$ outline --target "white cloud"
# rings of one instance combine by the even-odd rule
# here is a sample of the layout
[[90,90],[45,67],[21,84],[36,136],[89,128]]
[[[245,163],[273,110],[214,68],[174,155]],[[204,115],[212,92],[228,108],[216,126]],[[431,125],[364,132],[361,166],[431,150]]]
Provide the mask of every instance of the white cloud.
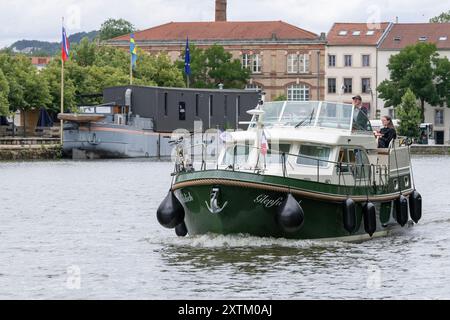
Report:
[[[99,29],[102,22],[109,18],[123,18],[131,22],[139,29],[143,29],[172,21],[213,21],[215,0],[184,1],[180,0],[77,0],[0,0],[0,47],[21,39],[31,39],[51,41],[59,41],[60,35],[61,17],[65,15],[69,33]],[[366,22],[375,16],[384,21],[394,21],[397,15],[401,22],[426,22],[429,18],[448,10],[447,4],[440,0],[428,0],[426,7],[421,0],[374,0],[369,2],[362,0],[330,1],[326,0],[249,0],[245,1],[233,0],[228,0],[228,19],[233,21],[282,20],[316,33],[328,32],[334,22]]]

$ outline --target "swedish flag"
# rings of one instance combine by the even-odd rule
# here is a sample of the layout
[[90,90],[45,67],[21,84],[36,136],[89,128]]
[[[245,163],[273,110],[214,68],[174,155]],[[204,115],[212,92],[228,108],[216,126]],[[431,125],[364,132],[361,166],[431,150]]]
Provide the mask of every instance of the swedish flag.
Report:
[[135,36],[136,35],[132,34],[130,36],[130,46],[131,60],[132,68],[134,69],[136,65],[137,57],[137,47],[135,41]]

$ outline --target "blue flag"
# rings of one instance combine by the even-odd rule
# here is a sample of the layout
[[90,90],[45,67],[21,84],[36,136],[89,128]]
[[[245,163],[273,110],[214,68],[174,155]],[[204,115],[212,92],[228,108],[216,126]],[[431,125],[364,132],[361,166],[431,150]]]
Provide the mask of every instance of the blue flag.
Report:
[[131,34],[130,37],[130,48],[131,58],[132,68],[134,69],[136,65],[137,57],[137,48],[135,42],[135,38],[134,34]]
[[185,53],[185,74],[188,76],[192,75],[191,74],[191,65],[190,52],[189,43],[189,39],[187,38]]

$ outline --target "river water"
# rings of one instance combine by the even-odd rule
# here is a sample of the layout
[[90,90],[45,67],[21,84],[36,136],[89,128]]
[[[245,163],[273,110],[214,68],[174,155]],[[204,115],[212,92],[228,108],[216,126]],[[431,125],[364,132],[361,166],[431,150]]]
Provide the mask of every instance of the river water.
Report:
[[415,157],[413,161],[416,184],[423,197],[424,217],[420,224],[389,237],[358,243],[282,240],[234,236],[205,236],[190,238],[177,238],[173,231],[160,227],[156,219],[156,210],[169,189],[172,164],[164,162],[136,161],[48,162],[0,163],[0,299],[213,299],[450,299],[450,157]]

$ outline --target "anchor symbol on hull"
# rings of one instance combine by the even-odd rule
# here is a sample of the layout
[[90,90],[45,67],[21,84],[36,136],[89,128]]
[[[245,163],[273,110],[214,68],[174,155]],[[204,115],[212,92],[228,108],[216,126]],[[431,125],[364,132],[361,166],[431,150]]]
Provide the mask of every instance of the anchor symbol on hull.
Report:
[[205,201],[205,203],[209,211],[213,214],[220,214],[225,208],[228,204],[226,201],[222,207],[218,204],[219,200],[220,189],[218,188],[213,188],[211,192],[211,197],[209,205],[207,201]]

